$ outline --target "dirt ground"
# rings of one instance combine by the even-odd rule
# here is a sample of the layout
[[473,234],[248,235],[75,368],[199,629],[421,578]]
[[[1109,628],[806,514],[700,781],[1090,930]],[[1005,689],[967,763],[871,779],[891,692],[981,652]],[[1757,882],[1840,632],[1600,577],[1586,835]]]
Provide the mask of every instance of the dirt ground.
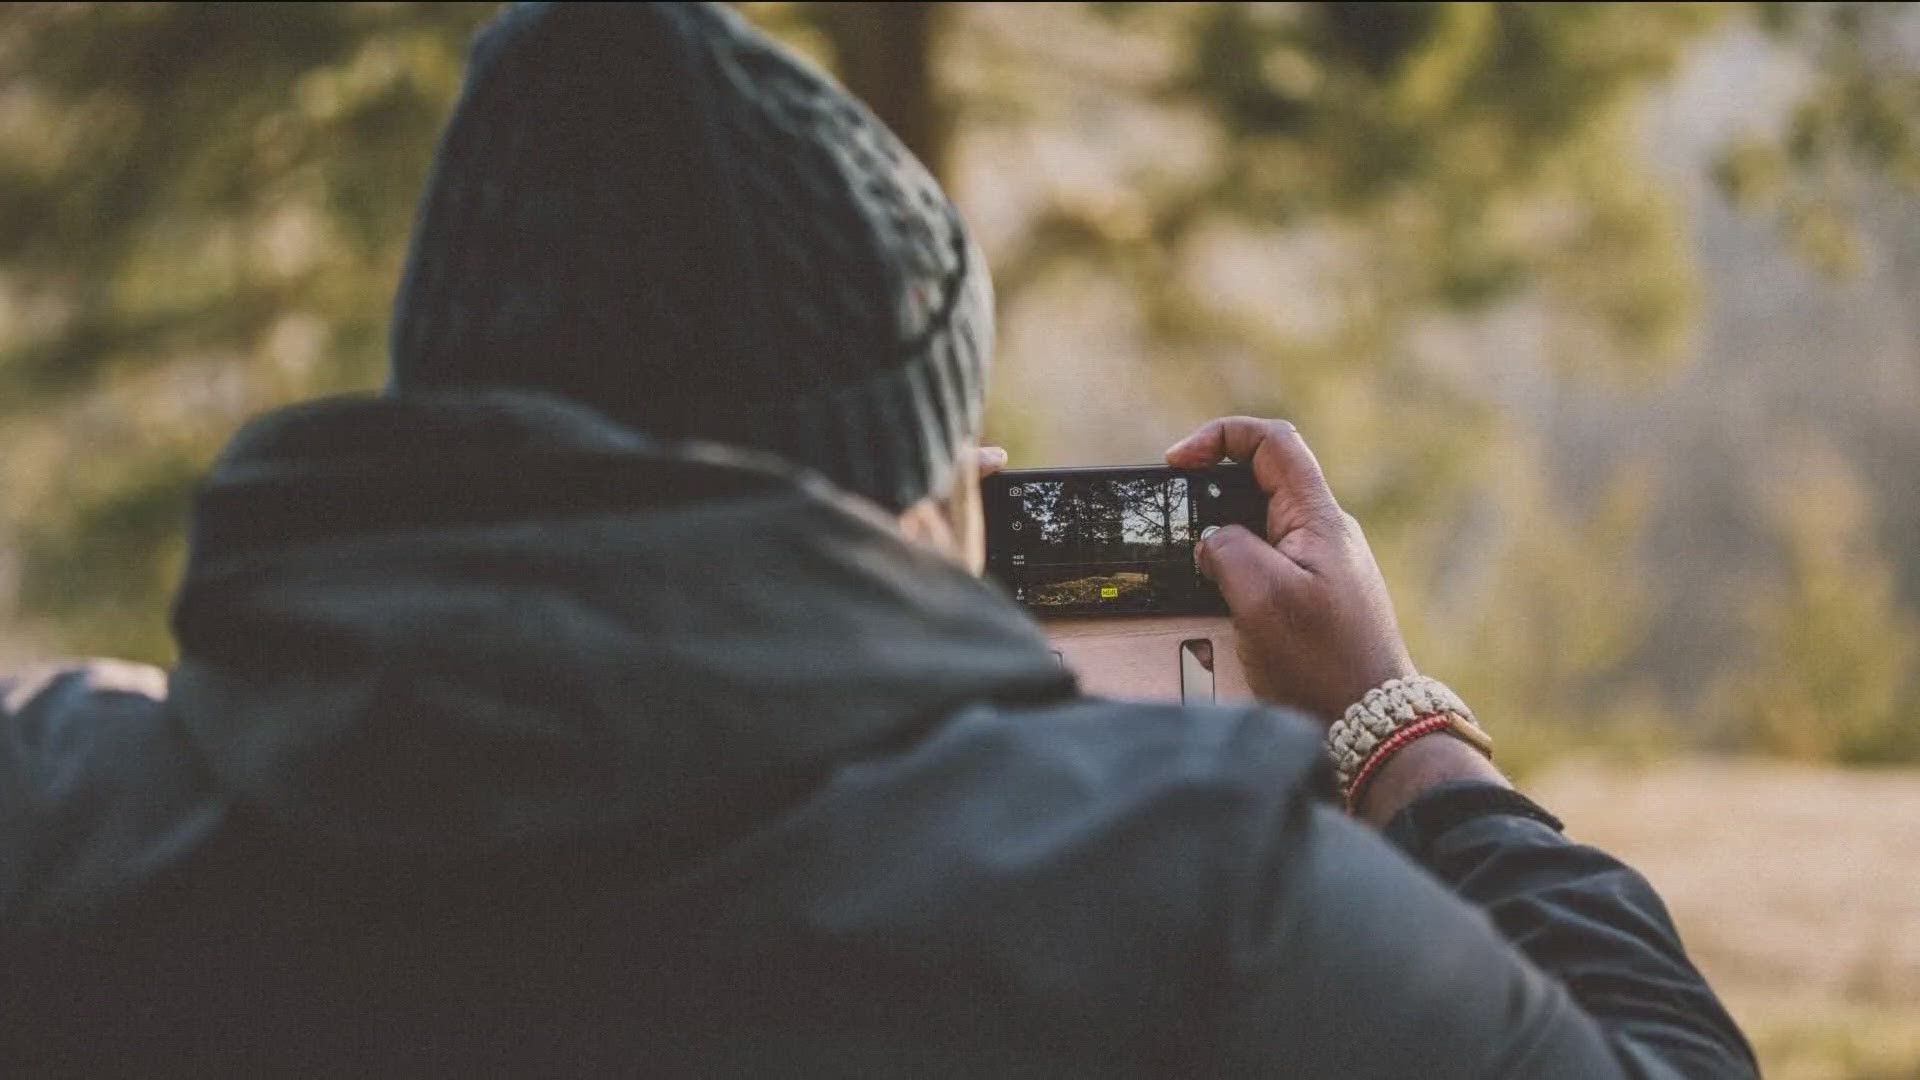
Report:
[[1525,786],[1566,821],[1571,835],[1615,853],[1646,874],[1666,898],[1691,952],[1759,1046],[1768,1077],[1778,1080],[1920,1080],[1920,772],[1852,772],[1738,759],[1691,758],[1640,767],[1588,760],[1559,765]]

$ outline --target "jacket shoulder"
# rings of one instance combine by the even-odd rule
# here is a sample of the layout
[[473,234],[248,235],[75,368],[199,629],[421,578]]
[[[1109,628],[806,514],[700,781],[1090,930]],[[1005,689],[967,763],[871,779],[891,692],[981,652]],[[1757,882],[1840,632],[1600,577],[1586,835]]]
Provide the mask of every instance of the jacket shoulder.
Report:
[[942,969],[956,985],[987,985],[1131,1008],[1143,1002],[1144,987],[1169,988],[1210,981],[1199,969],[1224,957],[1217,936],[1236,902],[1233,887],[1250,859],[1284,861],[1294,822],[1313,804],[1322,760],[1317,737],[1302,721],[1274,710],[1164,707],[1084,699],[1040,709],[972,709],[950,719],[912,748],[843,769],[815,800],[715,869],[753,880],[771,907],[794,909],[814,937],[879,942],[904,962]]
[[969,747],[997,758],[996,772],[1047,771],[1072,762],[1081,793],[1102,804],[1114,799],[1204,791],[1223,797],[1245,796],[1264,804],[1273,799],[1332,797],[1332,778],[1317,727],[1296,714],[1265,706],[1181,706],[1085,698],[1033,711],[977,712],[959,717],[923,748],[934,755]]
[[108,658],[41,665],[0,679],[0,922],[13,929],[34,922],[43,913],[80,917],[138,879],[206,806],[205,793],[195,790],[196,770],[166,719],[166,673],[155,667]]
[[1146,834],[1158,834],[1161,823],[1188,837],[1237,828],[1251,816],[1271,825],[1273,815],[1332,792],[1330,772],[1316,731],[1307,721],[1268,707],[1188,707],[1082,698],[1038,709],[972,709],[953,718],[909,752],[875,766],[872,778],[880,787],[912,790],[915,798],[941,799],[985,826],[982,835],[1052,828],[1082,817],[1135,840],[1147,838],[1126,823],[1147,821]]

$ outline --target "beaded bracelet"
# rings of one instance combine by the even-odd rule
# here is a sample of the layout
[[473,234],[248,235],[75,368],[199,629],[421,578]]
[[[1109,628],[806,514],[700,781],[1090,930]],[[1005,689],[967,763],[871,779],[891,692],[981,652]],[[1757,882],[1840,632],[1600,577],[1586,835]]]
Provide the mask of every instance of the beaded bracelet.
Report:
[[1436,714],[1419,719],[1414,723],[1398,730],[1381,743],[1372,751],[1346,791],[1346,808],[1349,815],[1355,815],[1367,783],[1392,756],[1407,745],[1426,735],[1448,731],[1453,725],[1455,717],[1447,714]]

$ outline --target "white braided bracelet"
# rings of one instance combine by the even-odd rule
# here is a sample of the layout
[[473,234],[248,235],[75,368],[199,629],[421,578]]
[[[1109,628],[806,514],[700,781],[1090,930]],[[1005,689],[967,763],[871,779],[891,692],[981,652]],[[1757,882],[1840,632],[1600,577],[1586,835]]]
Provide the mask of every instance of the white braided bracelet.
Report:
[[1369,691],[1329,728],[1326,740],[1341,792],[1347,792],[1371,753],[1394,732],[1427,716],[1452,714],[1470,729],[1460,734],[1484,752],[1491,741],[1480,731],[1473,715],[1460,697],[1438,680],[1420,675],[1409,679],[1392,679]]

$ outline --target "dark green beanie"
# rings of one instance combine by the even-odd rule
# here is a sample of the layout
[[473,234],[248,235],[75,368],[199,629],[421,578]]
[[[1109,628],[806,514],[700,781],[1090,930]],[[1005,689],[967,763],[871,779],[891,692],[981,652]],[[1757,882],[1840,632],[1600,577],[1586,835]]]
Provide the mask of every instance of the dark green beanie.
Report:
[[960,443],[977,435],[992,344],[992,295],[985,267],[955,208],[920,164],[879,121],[834,82],[718,4],[543,3],[515,5],[481,34],[473,50],[463,96],[441,145],[395,307],[391,388],[522,387],[559,392],[655,436],[716,441],[776,452],[894,510],[948,487]]

